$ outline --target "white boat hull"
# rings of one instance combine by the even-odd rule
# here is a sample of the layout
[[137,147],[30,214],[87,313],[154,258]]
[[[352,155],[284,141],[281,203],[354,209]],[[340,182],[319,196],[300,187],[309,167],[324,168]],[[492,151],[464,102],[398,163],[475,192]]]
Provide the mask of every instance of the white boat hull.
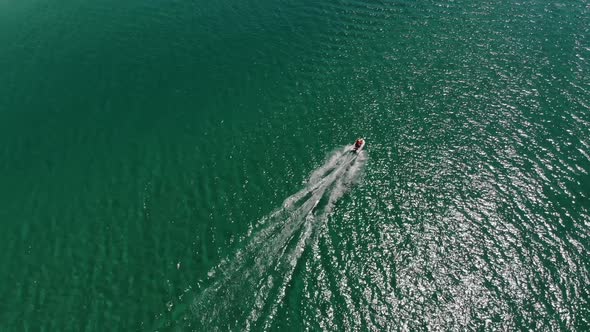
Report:
[[358,153],[364,148],[365,144],[365,140],[362,140],[362,142],[360,146],[358,147],[353,147],[352,152],[357,153]]

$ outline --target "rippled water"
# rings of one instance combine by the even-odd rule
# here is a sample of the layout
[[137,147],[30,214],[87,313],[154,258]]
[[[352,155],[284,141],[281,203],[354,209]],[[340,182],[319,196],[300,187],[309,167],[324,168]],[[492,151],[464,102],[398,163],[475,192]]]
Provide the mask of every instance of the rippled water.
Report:
[[[0,296],[0,330],[330,330],[588,330],[590,323],[589,268],[590,194],[590,8],[587,2],[397,1],[157,1],[95,2],[32,0],[0,3]],[[367,138],[366,154],[356,183],[344,181],[347,170],[321,183],[347,183],[346,191],[320,185],[319,211],[309,195],[292,210],[284,208],[285,200],[311,188],[339,148],[361,135]]]

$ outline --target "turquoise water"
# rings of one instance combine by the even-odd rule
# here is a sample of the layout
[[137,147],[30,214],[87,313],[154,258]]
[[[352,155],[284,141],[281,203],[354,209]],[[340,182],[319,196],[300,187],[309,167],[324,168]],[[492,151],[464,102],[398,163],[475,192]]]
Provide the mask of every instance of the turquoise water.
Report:
[[[513,2],[471,1],[185,1],[64,1],[0,1],[0,329],[4,331],[116,331],[309,330],[344,331],[431,330],[589,330],[590,321],[590,242],[590,7],[586,1],[552,3],[536,0]],[[366,151],[355,157],[343,151],[360,135],[367,138]]]

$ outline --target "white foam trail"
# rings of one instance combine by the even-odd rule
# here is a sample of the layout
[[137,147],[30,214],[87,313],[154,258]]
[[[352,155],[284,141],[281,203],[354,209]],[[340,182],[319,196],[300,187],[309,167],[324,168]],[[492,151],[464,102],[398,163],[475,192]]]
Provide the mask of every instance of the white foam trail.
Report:
[[295,194],[286,199],[283,204],[283,208],[292,208],[297,202],[324,183],[327,175],[328,175],[345,161],[346,161],[346,158],[342,158],[353,148],[348,146],[338,150],[320,167],[314,171],[306,182],[306,186],[301,190]]
[[333,169],[344,161],[342,158],[343,155],[348,154],[351,150],[353,146],[346,146],[343,148],[338,150],[334,153],[332,155],[324,165],[315,170],[310,176],[306,184],[316,183],[324,177],[325,177],[326,173]]
[[[281,207],[259,221],[261,227],[231,259],[224,260],[208,274],[214,279],[212,284],[195,297],[191,305],[191,314],[187,319],[204,330],[249,330],[262,324],[269,328],[277,312],[283,302],[286,291],[298,263],[317,227],[328,219],[337,200],[344,195],[356,179],[366,160],[366,153],[355,154],[348,152],[351,148],[347,146],[333,153],[324,164],[313,172],[303,189],[286,199]],[[259,321],[264,316],[264,322]]]

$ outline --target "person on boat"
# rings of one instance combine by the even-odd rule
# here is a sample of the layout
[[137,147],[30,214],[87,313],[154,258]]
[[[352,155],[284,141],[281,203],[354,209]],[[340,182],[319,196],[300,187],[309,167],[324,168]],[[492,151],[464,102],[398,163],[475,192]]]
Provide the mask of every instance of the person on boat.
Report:
[[360,138],[358,138],[355,143],[355,148],[359,148],[362,144],[362,139]]

